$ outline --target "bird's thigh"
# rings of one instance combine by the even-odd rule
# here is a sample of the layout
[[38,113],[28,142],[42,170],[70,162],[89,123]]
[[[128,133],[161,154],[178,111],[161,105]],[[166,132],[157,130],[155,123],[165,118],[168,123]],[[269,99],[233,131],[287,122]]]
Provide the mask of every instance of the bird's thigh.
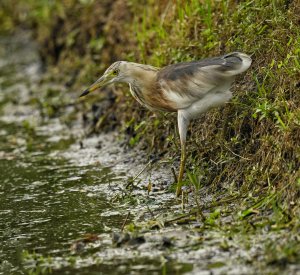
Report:
[[232,95],[230,91],[225,93],[217,93],[211,94],[206,96],[200,100],[195,102],[191,105],[187,111],[188,111],[189,115],[191,118],[195,118],[211,109],[222,105],[229,101],[232,96]]

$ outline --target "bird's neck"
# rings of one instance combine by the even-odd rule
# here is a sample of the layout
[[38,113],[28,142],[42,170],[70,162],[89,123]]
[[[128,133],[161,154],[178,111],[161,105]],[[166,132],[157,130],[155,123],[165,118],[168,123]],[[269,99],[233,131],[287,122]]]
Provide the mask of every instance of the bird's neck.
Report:
[[131,81],[128,81],[130,85],[130,90],[134,98],[140,103],[150,109],[153,110],[171,111],[172,112],[177,110],[172,105],[165,97],[161,88],[157,82],[157,74],[159,69],[151,66],[132,63],[131,67],[129,72],[131,77]]
[[154,67],[147,65],[140,64],[136,63],[130,63],[129,69],[131,78],[129,82],[131,85],[139,87],[141,89],[152,89],[156,79],[158,71],[158,69]]

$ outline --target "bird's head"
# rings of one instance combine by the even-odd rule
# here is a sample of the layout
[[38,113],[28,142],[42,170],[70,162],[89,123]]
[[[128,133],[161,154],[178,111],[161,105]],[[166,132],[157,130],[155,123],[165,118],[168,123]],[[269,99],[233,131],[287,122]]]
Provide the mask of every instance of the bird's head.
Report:
[[126,82],[127,77],[126,70],[126,62],[122,61],[118,61],[118,62],[113,63],[104,73],[101,77],[88,88],[79,96],[81,97],[85,96],[91,92],[94,91],[99,88],[117,82]]
[[123,61],[119,61],[112,64],[96,82],[94,83],[79,96],[82,97],[99,88],[116,82],[126,82],[131,84],[135,83],[135,85],[140,85],[140,86],[149,84],[155,77],[159,69],[152,66],[139,64],[137,63]]

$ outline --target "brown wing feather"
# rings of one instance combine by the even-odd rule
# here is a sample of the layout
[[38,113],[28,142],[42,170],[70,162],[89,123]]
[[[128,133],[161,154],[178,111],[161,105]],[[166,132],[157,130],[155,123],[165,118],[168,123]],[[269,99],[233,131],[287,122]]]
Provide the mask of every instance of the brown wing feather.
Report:
[[219,92],[228,91],[236,75],[248,69],[251,63],[250,57],[241,53],[235,52],[223,56],[205,59],[200,61],[186,62],[170,65],[163,68],[158,72],[157,80],[166,97],[177,104],[177,108],[185,108],[194,102],[195,100],[203,98],[208,92],[215,91]]
[[236,71],[238,72],[243,66],[244,60],[241,56],[245,56],[252,60],[247,55],[236,52],[221,56],[204,59],[199,61],[185,62],[174,64],[167,66],[161,69],[158,74],[158,80],[162,79],[175,80],[180,79],[187,76],[192,76],[202,68],[212,67],[215,72]]

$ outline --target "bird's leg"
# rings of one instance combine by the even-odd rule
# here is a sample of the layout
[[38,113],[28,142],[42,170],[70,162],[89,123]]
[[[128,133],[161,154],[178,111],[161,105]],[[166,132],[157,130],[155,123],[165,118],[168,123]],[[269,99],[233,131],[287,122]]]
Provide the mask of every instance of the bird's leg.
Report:
[[186,143],[184,142],[185,143],[181,143],[181,153],[180,166],[178,178],[177,183],[176,195],[179,196],[181,193],[182,182],[184,171],[186,159]]
[[189,123],[189,119],[187,119],[184,115],[183,111],[179,110],[178,113],[178,127],[181,145],[181,153],[180,166],[179,173],[177,181],[177,185],[176,194],[178,197],[181,193],[182,182],[184,171],[186,159],[186,138],[187,128]]

